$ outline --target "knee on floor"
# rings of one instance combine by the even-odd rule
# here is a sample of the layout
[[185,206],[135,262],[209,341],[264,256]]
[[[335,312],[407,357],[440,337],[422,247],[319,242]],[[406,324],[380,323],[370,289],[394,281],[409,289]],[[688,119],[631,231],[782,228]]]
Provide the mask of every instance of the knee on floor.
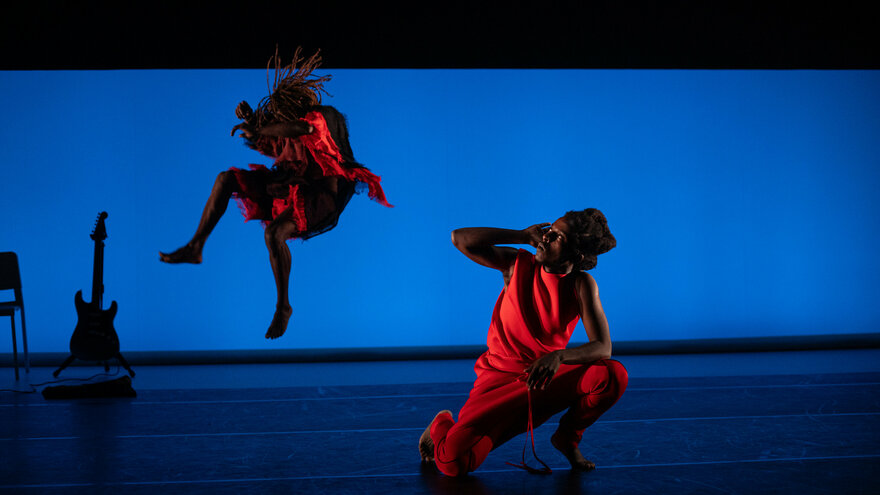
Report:
[[438,460],[435,461],[437,468],[445,475],[453,477],[458,477],[467,475],[469,472],[467,464],[457,459],[451,462],[442,462]]
[[443,441],[436,451],[435,463],[440,471],[448,476],[463,476],[477,469],[492,449],[493,443],[487,435],[478,440],[459,438],[452,442]]

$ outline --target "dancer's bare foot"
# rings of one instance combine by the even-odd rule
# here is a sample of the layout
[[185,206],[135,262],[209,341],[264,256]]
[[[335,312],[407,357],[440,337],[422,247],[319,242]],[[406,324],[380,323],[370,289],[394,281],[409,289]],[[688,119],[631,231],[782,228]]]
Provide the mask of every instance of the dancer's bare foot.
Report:
[[292,308],[289,304],[282,306],[276,306],[276,310],[271,323],[265,335],[265,338],[270,339],[274,339],[282,336],[285,332],[288,325],[288,322],[292,314]]
[[555,433],[551,438],[551,444],[568,459],[573,470],[584,471],[590,471],[595,469],[595,464],[584,457],[576,445],[573,449],[569,446],[566,446],[558,439]]
[[159,252],[159,259],[163,262],[173,264],[183,263],[200,264],[202,260],[201,248],[190,243],[187,244],[171,253],[167,253]]
[[438,416],[444,413],[453,414],[448,410],[443,410],[438,412],[423,432],[419,440],[419,451],[421,459],[423,463],[430,463],[434,461],[434,445],[430,435],[431,428]]

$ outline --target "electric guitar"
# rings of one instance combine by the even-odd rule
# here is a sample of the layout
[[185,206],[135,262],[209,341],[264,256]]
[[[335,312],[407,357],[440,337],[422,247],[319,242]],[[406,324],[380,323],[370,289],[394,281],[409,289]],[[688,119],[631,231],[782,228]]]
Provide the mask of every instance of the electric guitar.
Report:
[[104,291],[103,280],[103,256],[104,240],[107,236],[104,220],[109,216],[106,212],[101,212],[98,216],[95,227],[90,237],[95,242],[93,268],[92,294],[91,301],[87,303],[83,300],[82,289],[75,294],[75,305],[78,317],[78,321],[70,341],[71,356],[82,360],[97,361],[105,361],[119,356],[119,341],[118,336],[113,326],[113,320],[117,312],[117,303],[113,300],[108,310],[102,310],[102,296]]

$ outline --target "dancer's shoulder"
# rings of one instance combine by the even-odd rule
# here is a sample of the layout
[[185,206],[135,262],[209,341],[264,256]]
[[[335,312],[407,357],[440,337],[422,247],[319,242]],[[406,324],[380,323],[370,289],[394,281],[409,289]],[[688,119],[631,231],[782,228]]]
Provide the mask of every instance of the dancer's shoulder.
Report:
[[578,270],[571,275],[575,278],[575,289],[579,297],[587,297],[592,298],[598,295],[598,285],[592,275],[585,271]]

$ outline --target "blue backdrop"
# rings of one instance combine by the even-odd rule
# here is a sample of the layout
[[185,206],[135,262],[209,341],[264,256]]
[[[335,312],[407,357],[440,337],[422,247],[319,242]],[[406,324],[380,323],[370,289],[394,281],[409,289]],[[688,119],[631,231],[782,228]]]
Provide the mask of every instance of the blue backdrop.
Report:
[[[383,208],[363,195],[354,197],[336,229],[306,242],[293,241],[292,318],[287,334],[275,342],[262,338],[274,310],[274,288],[260,224],[244,222],[233,203],[206,245],[202,266],[171,266],[158,263],[157,250],[173,250],[190,238],[217,173],[227,167],[270,162],[229,135],[236,103],[245,98],[253,105],[267,93],[264,70],[0,72],[0,104],[5,114],[0,152],[2,172],[0,251],[17,250],[22,264],[31,351],[65,352],[76,320],[72,296],[79,289],[90,295],[93,242],[88,238],[97,212],[108,210],[105,273],[105,305],[120,303],[115,325],[124,350],[184,350],[369,347],[482,344],[502,277],[465,259],[449,242],[450,230],[464,226],[522,227],[557,218],[567,210],[594,207],[604,210],[619,247],[600,257],[595,271],[615,341],[875,332],[880,318],[873,290],[880,273],[877,257],[880,172],[880,73],[849,71],[439,70],[334,70],[325,101],[347,114],[355,156],[380,176],[393,209]],[[10,352],[9,338],[0,339],[0,352]],[[574,340],[586,340],[580,327]]]

